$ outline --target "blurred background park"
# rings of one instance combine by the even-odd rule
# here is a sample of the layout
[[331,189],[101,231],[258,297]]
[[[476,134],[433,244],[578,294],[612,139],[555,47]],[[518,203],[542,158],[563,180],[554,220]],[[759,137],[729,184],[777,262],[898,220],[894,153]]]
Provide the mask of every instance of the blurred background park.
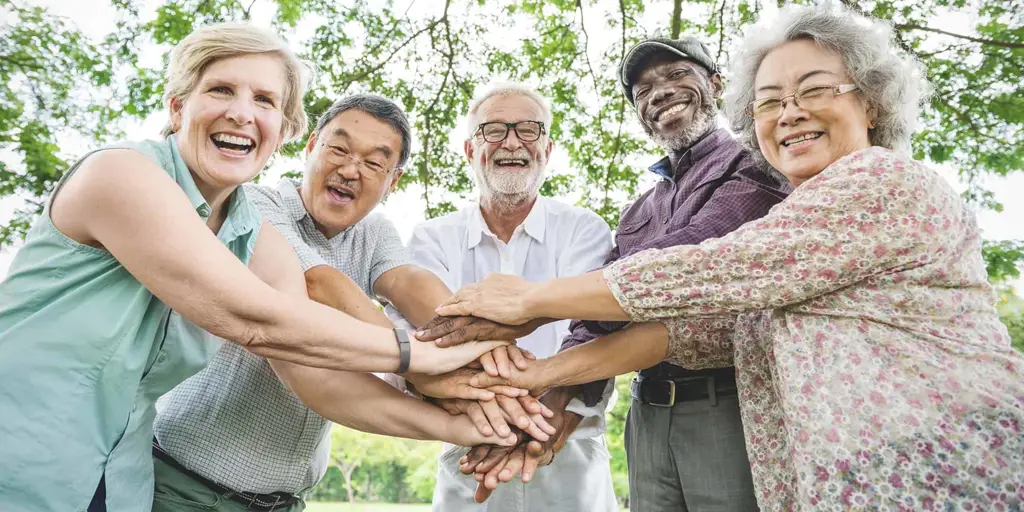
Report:
[[[162,70],[171,47],[196,27],[217,21],[244,20],[276,29],[311,66],[313,86],[304,103],[313,120],[337,97],[353,92],[375,92],[403,104],[415,126],[413,156],[397,192],[381,207],[407,239],[417,222],[463,207],[474,195],[461,150],[463,113],[478,87],[495,80],[519,80],[537,87],[551,99],[555,118],[551,132],[556,148],[542,193],[595,210],[614,228],[620,209],[654,182],[646,167],[662,156],[642,133],[614,77],[624,51],[644,37],[694,35],[706,41],[728,76],[730,49],[749,23],[778,9],[784,0],[168,0],[0,0],[0,279],[4,276],[29,224],[67,165],[90,149],[121,139],[156,138],[167,117],[162,101]],[[1024,15],[1019,0],[838,0],[848,8],[891,20],[899,46],[919,59],[935,89],[914,142],[914,155],[942,173],[975,209],[986,238],[985,255],[1001,315],[1019,349],[1024,349],[1024,303],[1019,296],[1024,248]],[[389,439],[335,426],[331,468],[309,497],[311,512],[427,510],[432,493],[440,444]],[[608,441],[617,494],[624,505],[628,494],[622,427],[628,410],[628,375],[617,379],[619,400],[608,412]],[[268,185],[302,167],[297,143],[274,157],[259,181]],[[327,504],[354,501],[359,505]]]

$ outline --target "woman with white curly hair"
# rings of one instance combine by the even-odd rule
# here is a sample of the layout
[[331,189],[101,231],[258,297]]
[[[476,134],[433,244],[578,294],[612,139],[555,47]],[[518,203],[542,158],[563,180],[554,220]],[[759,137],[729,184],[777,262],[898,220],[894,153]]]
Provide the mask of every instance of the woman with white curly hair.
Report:
[[581,277],[529,284],[511,276],[495,276],[460,290],[441,313],[479,316],[516,325],[539,317],[647,322],[537,362],[506,380],[479,374],[475,383],[482,386],[503,382],[536,390],[585,382],[649,366],[662,358],[692,369],[736,365],[746,441],[759,504],[762,509],[1019,510],[1024,499],[1024,357],[1014,351],[994,309],[975,218],[958,194],[935,172],[906,155],[925,86],[916,62],[894,49],[889,25],[832,7],[792,6],[752,27],[741,44],[726,101],[731,123],[752,151],[789,179],[796,191],[765,216],[724,237],[693,246],[646,251]]

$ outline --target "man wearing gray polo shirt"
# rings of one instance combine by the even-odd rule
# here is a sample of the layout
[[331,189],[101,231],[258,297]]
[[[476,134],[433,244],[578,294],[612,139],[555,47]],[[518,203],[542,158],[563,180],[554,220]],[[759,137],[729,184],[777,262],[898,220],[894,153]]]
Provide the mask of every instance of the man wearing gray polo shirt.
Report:
[[[374,433],[418,439],[438,439],[457,444],[513,442],[481,431],[467,415],[456,415],[404,394],[370,374],[332,372],[267,361],[231,344],[224,344],[209,366],[162,397],[155,425],[154,460],[156,482],[153,510],[302,510],[301,495],[319,481],[329,465],[329,420]],[[452,292],[432,273],[411,264],[393,225],[381,215],[368,213],[395,188],[410,152],[410,128],[403,111],[391,101],[372,95],[353,95],[337,102],[321,117],[306,146],[306,166],[302,182],[284,179],[274,188],[248,186],[247,192],[266,219],[285,235],[301,261],[311,299],[342,310],[358,319],[391,327],[390,321],[366,296],[381,296],[418,326],[434,317],[433,309]],[[486,398],[490,392],[463,387],[462,398]],[[450,381],[433,377],[432,383],[443,386]],[[405,375],[417,385],[416,376]]]

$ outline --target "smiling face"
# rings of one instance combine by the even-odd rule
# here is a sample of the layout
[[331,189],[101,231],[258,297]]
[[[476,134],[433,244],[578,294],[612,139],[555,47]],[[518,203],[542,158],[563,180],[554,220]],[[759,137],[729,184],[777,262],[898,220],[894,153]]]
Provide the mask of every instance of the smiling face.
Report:
[[[465,142],[464,149],[474,171],[483,196],[490,197],[497,195],[516,198],[522,200],[536,195],[544,179],[546,164],[553,146],[547,134],[542,134],[538,140],[531,142],[521,140],[511,128],[504,141],[492,143],[485,141],[479,132]],[[547,121],[541,107],[530,97],[517,94],[492,96],[481,104],[471,122],[477,125],[489,122],[514,123],[524,121]]]
[[[792,98],[788,98],[780,115],[755,120],[755,131],[761,152],[770,164],[785,175],[794,186],[806,181],[842,157],[870,146],[868,131],[873,125],[873,116],[866,104],[856,93],[848,93],[833,97],[831,92],[811,111],[795,105]],[[761,62],[755,80],[755,99],[784,96],[814,86],[831,86],[852,83],[839,55],[825,50],[810,40],[798,40],[788,42],[771,51]]]
[[716,125],[716,99],[722,94],[721,78],[716,74],[710,76],[700,65],[668,52],[663,52],[652,57],[636,77],[632,86],[638,118],[645,131],[657,144],[670,151],[681,151],[689,147]]
[[279,57],[267,54],[248,54],[214,61],[207,66],[194,89],[184,99],[172,98],[169,102],[172,129],[177,135],[177,142],[182,158],[194,175],[197,185],[204,194],[230,190],[249,181],[262,170],[268,160],[281,144],[283,115],[281,109],[286,87],[286,71]]
[[361,110],[352,109],[339,113],[319,131],[311,134],[306,145],[306,167],[300,193],[305,207],[312,217],[321,233],[330,238],[359,222],[397,185],[402,173],[401,169],[396,169],[402,147],[402,138],[399,132],[387,123]]

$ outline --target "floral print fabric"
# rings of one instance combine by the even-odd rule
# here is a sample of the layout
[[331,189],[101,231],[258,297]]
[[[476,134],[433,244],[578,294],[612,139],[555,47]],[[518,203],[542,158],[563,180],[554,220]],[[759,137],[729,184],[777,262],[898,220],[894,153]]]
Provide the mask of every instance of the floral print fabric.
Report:
[[980,250],[982,241],[973,215],[955,192],[935,172],[890,150],[874,147],[844,157],[807,182],[765,216],[724,237],[693,246],[647,251],[609,265],[604,274],[616,299],[635,321],[663,320],[670,331],[669,361],[693,369],[735,364],[748,452],[760,507],[764,510],[1021,510],[1024,495],[1024,358],[1010,347],[1008,332],[998,319]]

